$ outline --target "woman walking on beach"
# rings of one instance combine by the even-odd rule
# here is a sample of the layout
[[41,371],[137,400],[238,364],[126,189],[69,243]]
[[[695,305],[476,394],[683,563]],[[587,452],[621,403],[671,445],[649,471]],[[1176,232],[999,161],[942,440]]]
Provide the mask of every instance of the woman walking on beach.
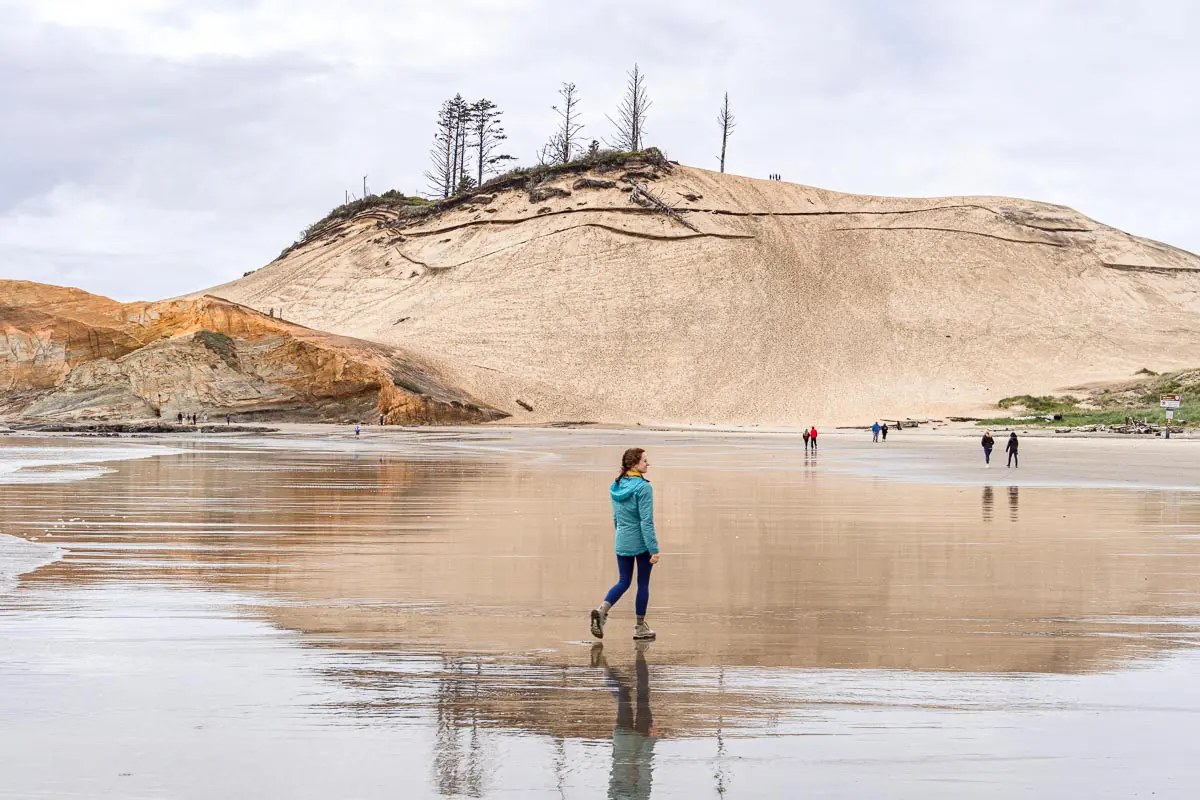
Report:
[[985,457],[985,466],[990,468],[990,457],[994,444],[994,440],[989,431],[986,431],[982,438],[981,442]]
[[600,606],[590,612],[592,635],[599,639],[603,638],[608,612],[632,584],[635,563],[637,574],[637,591],[635,601],[636,624],[633,637],[636,641],[654,639],[656,635],[645,622],[648,600],[651,569],[660,559],[653,518],[653,497],[651,484],[644,476],[650,467],[643,448],[630,448],[624,452],[621,463],[621,472],[609,488],[613,508],[615,535],[615,549],[620,579],[608,592]]
[[1006,450],[1008,454],[1008,461],[1007,466],[1011,467],[1015,466],[1019,468],[1018,449],[1019,445],[1018,438],[1015,432],[1011,432],[1006,446]]

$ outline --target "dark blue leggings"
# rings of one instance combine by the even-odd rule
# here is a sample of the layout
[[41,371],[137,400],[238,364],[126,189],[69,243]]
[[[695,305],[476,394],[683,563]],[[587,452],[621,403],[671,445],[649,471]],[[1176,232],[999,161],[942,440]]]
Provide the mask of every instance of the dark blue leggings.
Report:
[[637,564],[637,590],[635,602],[635,612],[637,616],[644,616],[647,610],[650,578],[652,568],[650,552],[644,552],[634,556],[627,556],[617,555],[619,574],[619,580],[608,592],[604,600],[614,606],[632,584],[635,560]]

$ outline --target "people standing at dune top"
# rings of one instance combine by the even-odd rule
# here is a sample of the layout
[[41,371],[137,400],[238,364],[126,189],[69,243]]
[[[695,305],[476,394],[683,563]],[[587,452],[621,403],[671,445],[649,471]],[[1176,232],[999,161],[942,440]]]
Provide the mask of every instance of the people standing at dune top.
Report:
[[635,601],[636,622],[633,636],[634,640],[650,640],[657,636],[645,622],[648,603],[650,577],[653,566],[660,558],[653,517],[653,490],[645,475],[650,466],[643,448],[629,448],[622,456],[620,473],[610,486],[610,497],[613,509],[614,533],[614,547],[617,560],[619,580],[608,592],[600,606],[590,611],[591,634],[602,640],[609,611],[630,587],[636,564],[637,590]]
[[880,425],[877,420],[871,427],[872,437],[872,442],[876,444],[879,440],[880,430],[881,430]]
[[1007,467],[1019,467],[1018,451],[1019,445],[1018,438],[1016,432],[1011,432],[1006,446],[1006,450],[1008,454],[1008,460]]
[[990,468],[990,457],[994,444],[994,440],[989,431],[986,430],[981,440],[981,444],[985,455],[985,467]]

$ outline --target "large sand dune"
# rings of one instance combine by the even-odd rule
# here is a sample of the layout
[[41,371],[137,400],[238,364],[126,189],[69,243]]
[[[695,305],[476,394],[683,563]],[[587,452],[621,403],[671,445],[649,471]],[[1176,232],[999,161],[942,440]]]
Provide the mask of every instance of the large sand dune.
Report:
[[[511,187],[417,219],[380,208],[328,226],[255,274],[206,291],[259,309],[282,308],[288,319],[323,330],[403,346],[436,364],[451,383],[520,420],[575,419],[632,422],[800,424],[969,410],[1015,393],[1046,392],[1080,382],[1125,377],[1143,365],[1159,370],[1193,366],[1200,341],[1200,257],[1102,225],[1066,207],[990,196],[910,199],[848,195],[801,185],[744,178],[685,167],[628,164],[614,171],[587,174],[612,186],[582,186],[583,171],[559,175],[537,188]],[[640,182],[681,209],[684,222],[629,201],[631,182]]]

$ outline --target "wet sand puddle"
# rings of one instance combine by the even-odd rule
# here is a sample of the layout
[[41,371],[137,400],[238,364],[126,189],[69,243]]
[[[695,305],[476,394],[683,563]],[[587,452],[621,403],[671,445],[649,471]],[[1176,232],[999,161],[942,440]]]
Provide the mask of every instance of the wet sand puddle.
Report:
[[[0,602],[0,753],[0,796],[179,796],[412,797],[886,796],[890,797],[1189,796],[1199,772],[1189,754],[1200,724],[1196,645],[1200,620],[1200,494],[1179,488],[1118,488],[1084,463],[1072,479],[1070,450],[1055,453],[1056,474],[987,472],[965,465],[944,483],[952,444],[911,441],[884,452],[833,436],[815,458],[783,438],[605,432],[443,431],[293,440],[201,441],[150,457],[110,461],[91,479],[0,484],[0,535],[67,554],[27,574]],[[614,578],[607,485],[620,450],[634,439],[650,448],[664,558],[654,575],[650,615],[660,640],[635,648],[630,595],[614,610],[603,647],[588,637],[586,615]],[[0,445],[14,448],[59,444],[19,438]],[[1135,449],[1127,465],[1159,456]]]

